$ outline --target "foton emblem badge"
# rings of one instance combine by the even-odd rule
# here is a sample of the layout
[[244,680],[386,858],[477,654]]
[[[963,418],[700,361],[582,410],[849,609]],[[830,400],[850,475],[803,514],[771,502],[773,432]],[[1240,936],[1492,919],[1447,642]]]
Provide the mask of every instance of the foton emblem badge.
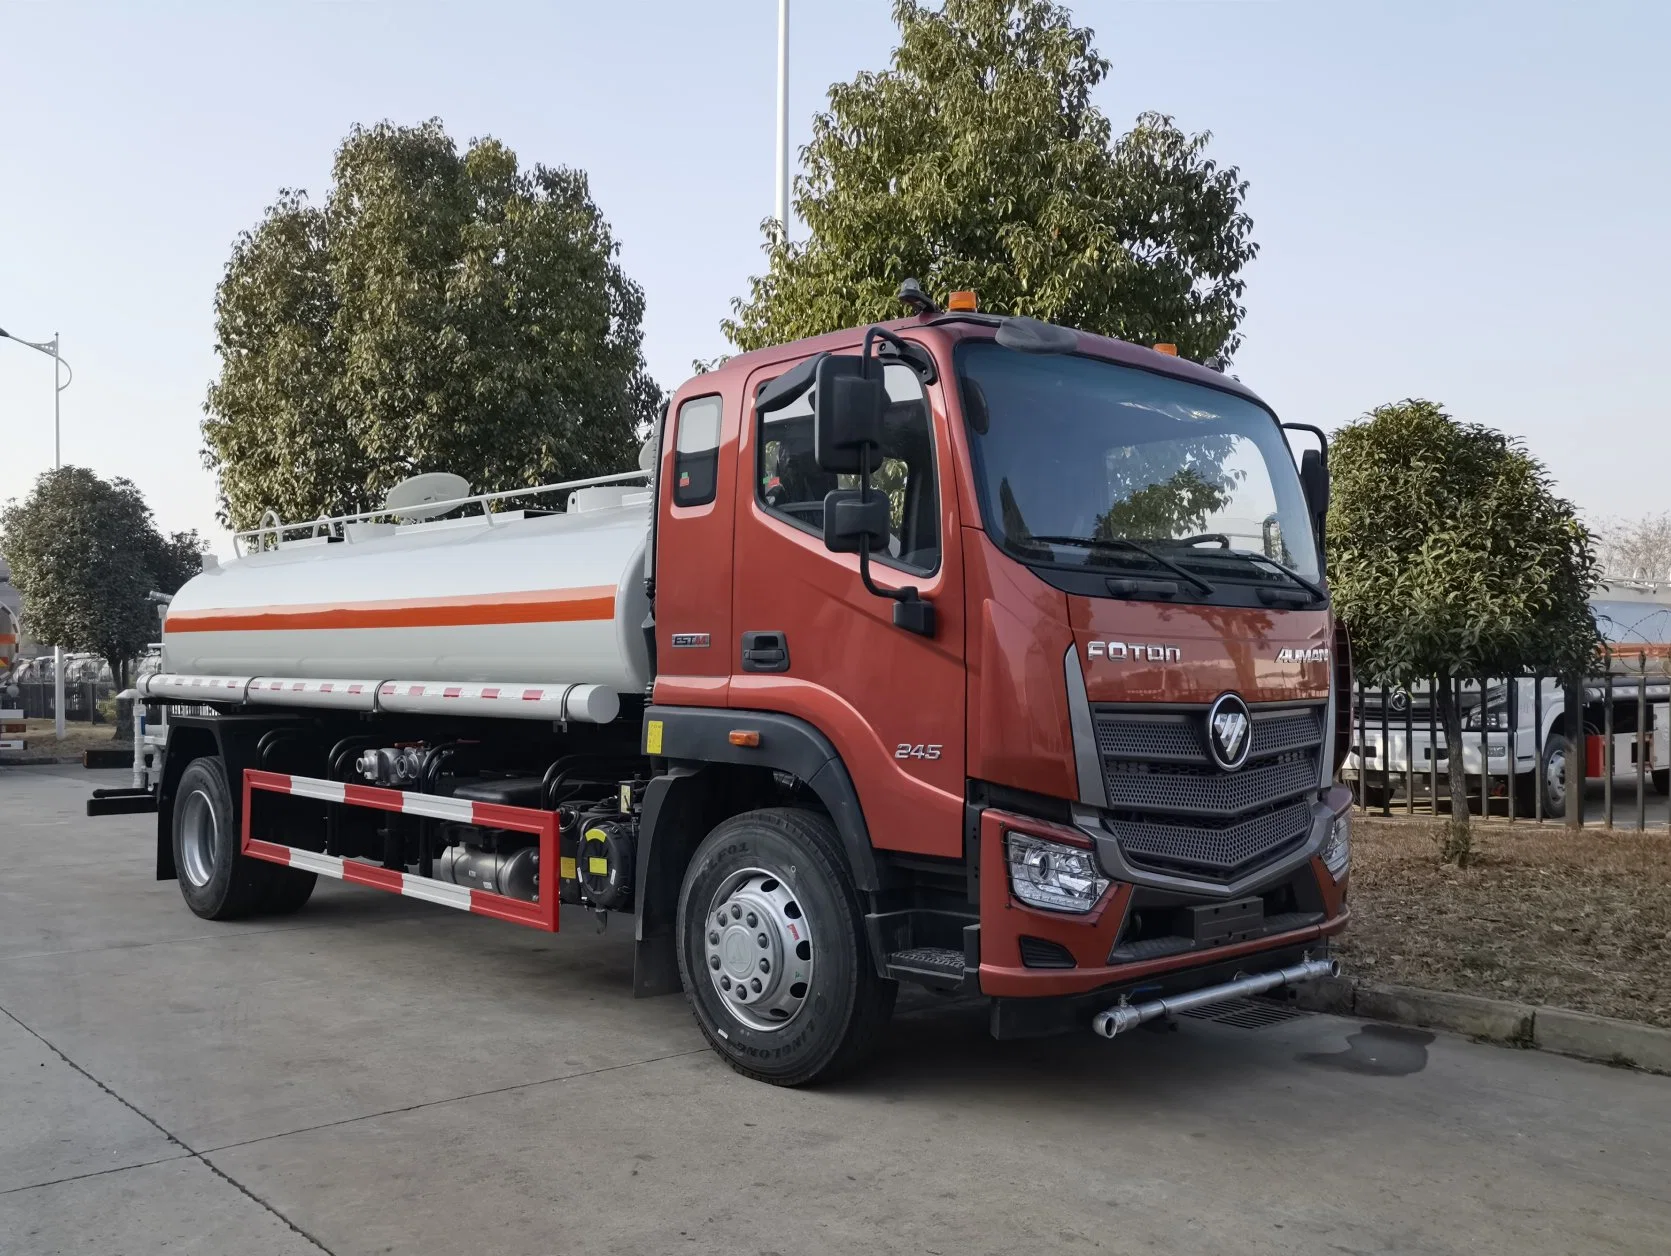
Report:
[[1092,640],[1086,644],[1087,659],[1105,659],[1115,662],[1156,662],[1165,663],[1181,661],[1181,651],[1178,647],[1159,644],[1135,643]]
[[1238,770],[1246,761],[1251,747],[1251,715],[1244,701],[1235,693],[1227,693],[1220,696],[1209,709],[1207,716],[1207,739],[1210,755],[1218,767],[1226,771]]

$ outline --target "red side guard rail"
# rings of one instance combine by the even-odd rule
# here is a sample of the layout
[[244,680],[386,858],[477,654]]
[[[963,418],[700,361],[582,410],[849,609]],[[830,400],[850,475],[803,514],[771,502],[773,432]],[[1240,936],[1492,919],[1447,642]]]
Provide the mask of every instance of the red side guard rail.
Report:
[[[249,769],[244,770],[241,849],[248,856],[555,933],[559,923],[559,854],[557,817],[554,812],[352,784],[343,782]],[[539,837],[540,901],[531,902],[362,862],[253,838],[251,834],[252,801],[257,790],[491,828],[530,833]]]

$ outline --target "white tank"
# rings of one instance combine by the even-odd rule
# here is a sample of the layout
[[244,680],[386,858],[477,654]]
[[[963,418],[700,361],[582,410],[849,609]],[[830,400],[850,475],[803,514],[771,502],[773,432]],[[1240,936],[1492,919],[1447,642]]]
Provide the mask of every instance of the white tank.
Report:
[[649,607],[642,584],[651,495],[640,487],[585,488],[571,496],[567,513],[530,516],[518,511],[434,522],[348,524],[337,541],[322,537],[291,541],[207,569],[180,589],[169,606],[163,634],[163,673],[202,677],[276,677],[601,686],[620,694],[642,694],[650,678],[643,626]]

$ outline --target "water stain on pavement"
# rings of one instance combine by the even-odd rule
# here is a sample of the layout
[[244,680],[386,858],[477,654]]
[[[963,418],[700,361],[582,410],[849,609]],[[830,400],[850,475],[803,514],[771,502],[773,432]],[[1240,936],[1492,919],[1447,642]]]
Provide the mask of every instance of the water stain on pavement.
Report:
[[1348,1036],[1346,1048],[1338,1053],[1303,1053],[1296,1056],[1298,1061],[1370,1076],[1405,1076],[1424,1070],[1428,1061],[1427,1045],[1435,1039],[1431,1032],[1394,1026],[1368,1024]]

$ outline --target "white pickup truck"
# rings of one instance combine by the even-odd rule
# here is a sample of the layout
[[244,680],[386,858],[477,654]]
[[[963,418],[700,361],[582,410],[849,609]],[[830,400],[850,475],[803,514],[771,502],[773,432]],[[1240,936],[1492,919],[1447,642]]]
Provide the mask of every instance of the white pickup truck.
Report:
[[[1671,791],[1671,587],[1619,582],[1600,586],[1590,601],[1611,662],[1604,672],[1586,680],[1584,688],[1586,779],[1604,779],[1608,774],[1607,740],[1612,735],[1611,771],[1619,788],[1634,789],[1640,752],[1642,781],[1660,795]],[[1485,679],[1482,704],[1480,681],[1462,681],[1463,759],[1471,799],[1483,792],[1506,805],[1512,791],[1515,813],[1558,818],[1565,815],[1565,692],[1558,679],[1528,677]],[[1354,694],[1352,741],[1340,774],[1368,807],[1448,796],[1448,757],[1429,684],[1387,690],[1365,686]]]

